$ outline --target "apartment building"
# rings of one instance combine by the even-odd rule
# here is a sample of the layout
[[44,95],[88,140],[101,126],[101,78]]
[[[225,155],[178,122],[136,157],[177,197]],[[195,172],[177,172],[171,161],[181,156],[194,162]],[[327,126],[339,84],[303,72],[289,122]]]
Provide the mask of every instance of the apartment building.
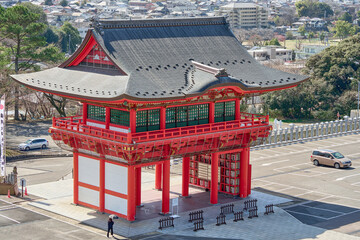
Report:
[[216,13],[216,15],[221,16],[227,15],[229,23],[231,28],[264,28],[268,26],[268,9],[258,5],[251,3],[230,3],[230,4],[222,6],[220,8]]

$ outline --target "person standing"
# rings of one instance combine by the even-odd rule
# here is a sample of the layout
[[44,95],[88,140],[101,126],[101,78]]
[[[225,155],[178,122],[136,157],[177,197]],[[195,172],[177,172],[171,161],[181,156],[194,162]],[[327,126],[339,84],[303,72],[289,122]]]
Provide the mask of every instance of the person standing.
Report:
[[112,218],[109,218],[108,223],[108,227],[107,236],[109,239],[109,231],[113,237],[113,227],[114,223]]

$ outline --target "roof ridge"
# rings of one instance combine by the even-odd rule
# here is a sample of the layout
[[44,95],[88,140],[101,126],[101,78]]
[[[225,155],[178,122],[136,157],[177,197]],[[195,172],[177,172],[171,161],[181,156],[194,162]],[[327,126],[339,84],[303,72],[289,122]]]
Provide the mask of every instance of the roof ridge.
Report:
[[213,25],[220,25],[227,24],[225,17],[199,17],[195,18],[177,18],[155,19],[138,19],[134,20],[130,19],[102,19],[92,18],[91,26],[97,29],[103,29],[126,28],[130,28],[153,27],[167,27],[180,26]]

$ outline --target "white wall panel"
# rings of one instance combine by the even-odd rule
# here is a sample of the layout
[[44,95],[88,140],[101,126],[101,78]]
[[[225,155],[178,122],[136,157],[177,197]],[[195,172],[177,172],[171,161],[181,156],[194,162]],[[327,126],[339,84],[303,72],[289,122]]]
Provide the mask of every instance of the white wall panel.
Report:
[[126,133],[130,132],[129,131],[129,129],[119,128],[120,127],[109,126],[109,129],[115,131]]
[[78,159],[79,161],[79,181],[88,184],[99,187],[99,179],[100,169],[99,171],[100,162],[101,161],[79,155]]
[[127,199],[120,198],[112,195],[106,194],[105,195],[105,209],[123,214],[123,215],[127,215]]
[[99,192],[91,189],[86,188],[79,186],[79,201],[93,205],[98,207],[99,205]]
[[87,121],[87,125],[97,127],[106,129],[105,128],[105,124],[101,124],[93,122],[90,122],[88,119]]
[[127,187],[128,175],[128,171],[127,167],[125,167],[105,162],[105,189],[106,189],[117,192],[127,195]]

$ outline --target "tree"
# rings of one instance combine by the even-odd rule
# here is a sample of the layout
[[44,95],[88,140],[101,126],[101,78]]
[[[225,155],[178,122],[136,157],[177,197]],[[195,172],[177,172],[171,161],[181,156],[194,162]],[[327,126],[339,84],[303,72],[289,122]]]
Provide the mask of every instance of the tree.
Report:
[[294,39],[293,33],[291,31],[287,31],[285,35],[286,36],[286,40],[290,40]]
[[298,33],[299,32],[301,36],[305,36],[306,32],[306,30],[304,26],[300,26],[298,29]]
[[29,9],[30,11],[31,12],[39,15],[39,17],[38,22],[46,24],[48,24],[47,20],[47,16],[44,11],[42,7],[40,6],[35,5],[29,2],[23,2],[25,3],[21,3],[20,5],[25,7]]
[[338,20],[342,20],[348,22],[348,23],[352,23],[353,22],[352,17],[348,12],[345,12],[342,16],[338,18]]
[[335,27],[335,37],[340,37],[338,38],[343,39],[351,35],[353,35],[357,33],[359,28],[358,26],[352,25],[352,24],[345,21],[340,20],[336,22]]
[[[79,33],[77,29],[72,26],[69,22],[65,22],[63,26],[60,29],[60,45],[63,52],[69,52],[69,41],[70,43],[70,52],[72,53],[76,50],[77,46],[77,45],[81,43],[81,38]],[[70,42],[69,40],[70,37]]]
[[299,1],[295,3],[296,10],[298,14],[299,17],[304,17],[302,16],[309,17],[315,17],[322,18],[326,16],[332,16],[334,13],[332,9],[328,4],[320,2],[313,0],[302,0],[304,1]]
[[45,38],[47,43],[50,44],[57,44],[59,40],[59,36],[56,34],[52,28],[52,27],[48,26],[43,35]]
[[54,5],[53,4],[52,0],[45,0],[45,3],[43,4],[50,6]]
[[278,39],[276,38],[274,38],[269,41],[265,42],[265,45],[277,46],[281,46],[281,45]]
[[[47,46],[44,38],[42,35],[46,27],[46,24],[40,22],[40,15],[32,12],[29,8],[22,5],[17,5],[7,9],[0,14],[0,39],[3,39],[2,45],[6,47],[0,54],[1,55],[11,61],[7,66],[15,72],[16,74],[22,71],[33,70],[38,70],[37,61],[45,61],[56,62],[63,59],[63,54],[60,53],[58,49],[52,45]],[[19,120],[19,86],[15,85],[14,92],[15,101],[14,106],[14,116],[15,120]]]
[[319,34],[319,38],[321,42],[324,42],[325,38],[325,34],[326,33],[322,32]]
[[67,6],[68,4],[67,0],[61,0],[60,5],[63,7]]
[[315,33],[311,31],[311,32],[308,33],[308,37],[309,41],[309,43],[311,39],[315,37]]

